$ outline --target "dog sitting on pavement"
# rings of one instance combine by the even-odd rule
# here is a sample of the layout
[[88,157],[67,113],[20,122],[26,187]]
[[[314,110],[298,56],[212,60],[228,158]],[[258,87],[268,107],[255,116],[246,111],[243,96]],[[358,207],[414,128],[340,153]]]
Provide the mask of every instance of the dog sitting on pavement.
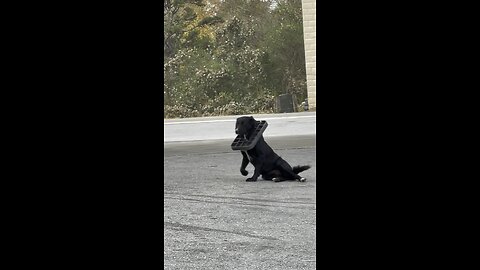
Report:
[[[261,136],[256,144],[252,149],[245,151],[241,151],[243,156],[240,171],[243,176],[248,176],[248,171],[244,170],[250,161],[254,167],[254,175],[246,180],[247,181],[257,181],[258,177],[261,175],[264,180],[272,180],[275,182],[279,182],[289,180],[296,180],[302,182],[306,181],[306,178],[299,176],[298,173],[310,169],[309,165],[291,167],[286,161],[276,154],[273,150],[265,141],[262,134],[259,135]],[[251,115],[237,118],[235,129],[235,133],[243,137],[248,140],[252,136],[254,136],[254,132],[259,122],[255,120]]]

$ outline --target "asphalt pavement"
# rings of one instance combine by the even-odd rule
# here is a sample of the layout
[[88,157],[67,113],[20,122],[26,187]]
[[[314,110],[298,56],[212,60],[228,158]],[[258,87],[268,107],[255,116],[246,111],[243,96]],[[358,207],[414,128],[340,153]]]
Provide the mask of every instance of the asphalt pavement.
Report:
[[248,176],[242,176],[239,171],[242,156],[239,151],[231,150],[230,145],[235,137],[234,124],[237,116],[189,119],[165,120],[164,163],[164,269],[316,269],[316,206],[315,113],[292,113],[294,114],[253,115],[258,120],[266,120],[269,125],[264,134],[265,139],[273,149],[293,166],[308,164],[313,168],[299,174],[308,179],[304,183],[292,181],[276,183],[269,181],[245,182],[246,178],[253,174],[253,165],[247,165]]

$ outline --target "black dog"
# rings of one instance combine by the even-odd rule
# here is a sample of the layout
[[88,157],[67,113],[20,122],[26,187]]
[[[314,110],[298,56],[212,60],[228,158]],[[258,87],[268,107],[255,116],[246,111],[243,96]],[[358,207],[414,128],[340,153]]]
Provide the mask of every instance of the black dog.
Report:
[[[241,151],[243,158],[240,170],[242,175],[246,176],[249,173],[245,169],[249,161],[251,162],[255,169],[252,177],[247,179],[246,181],[257,181],[257,179],[261,174],[263,179],[278,182],[288,180],[297,180],[301,182],[306,181],[306,178],[301,177],[297,174],[310,168],[310,166],[296,166],[292,168],[288,163],[275,153],[271,147],[266,143],[262,134],[256,145],[251,149],[247,151]],[[254,135],[253,134],[256,126],[260,123],[252,117],[243,116],[243,117],[237,118],[236,124],[235,133],[247,139]]]

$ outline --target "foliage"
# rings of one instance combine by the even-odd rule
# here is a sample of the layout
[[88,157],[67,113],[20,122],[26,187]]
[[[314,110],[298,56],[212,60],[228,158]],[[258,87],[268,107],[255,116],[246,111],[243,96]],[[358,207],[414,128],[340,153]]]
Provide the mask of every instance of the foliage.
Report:
[[251,0],[247,1],[234,0],[212,1],[192,0],[170,1],[164,0],[165,27],[164,40],[164,101],[165,117],[187,117],[236,114],[248,114],[262,112],[273,112],[275,96],[284,93],[293,93],[302,101],[306,95],[306,84],[301,5],[300,0],[280,1],[272,8],[272,1]]

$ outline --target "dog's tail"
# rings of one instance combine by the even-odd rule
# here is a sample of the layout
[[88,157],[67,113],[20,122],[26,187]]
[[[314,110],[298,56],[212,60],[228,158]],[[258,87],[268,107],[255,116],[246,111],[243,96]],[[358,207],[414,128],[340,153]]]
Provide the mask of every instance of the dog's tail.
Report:
[[294,173],[297,174],[303,171],[307,170],[311,168],[311,166],[307,165],[303,166],[295,166],[292,168]]

